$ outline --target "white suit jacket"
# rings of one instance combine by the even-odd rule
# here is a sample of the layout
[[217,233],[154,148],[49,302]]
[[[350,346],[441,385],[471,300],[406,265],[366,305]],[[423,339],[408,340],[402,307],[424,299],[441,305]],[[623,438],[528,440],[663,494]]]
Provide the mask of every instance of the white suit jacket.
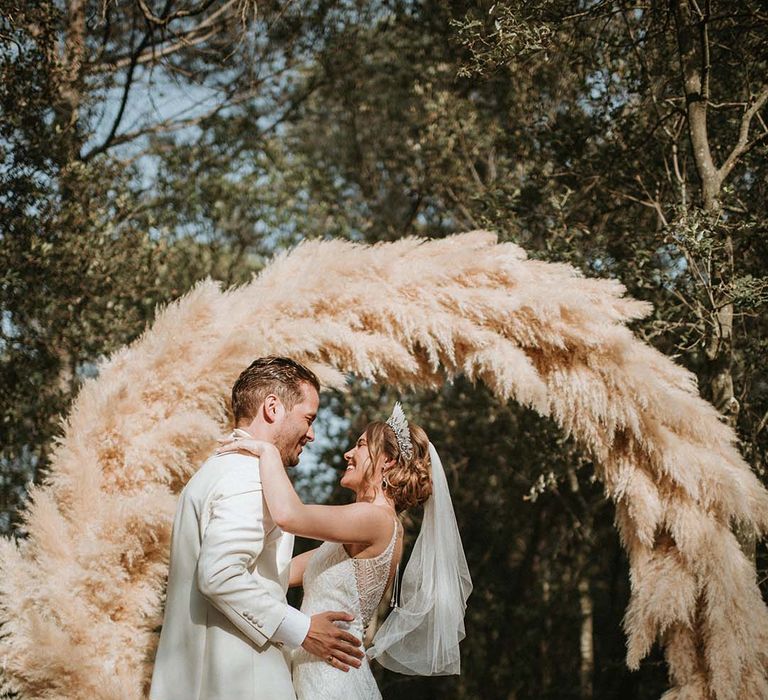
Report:
[[284,533],[274,524],[262,496],[257,457],[230,453],[211,457],[187,483],[180,496],[173,525],[170,565],[163,625],[155,661],[150,694],[151,700],[287,700],[295,699],[288,660],[280,644],[269,642],[288,611],[285,597],[294,537]]

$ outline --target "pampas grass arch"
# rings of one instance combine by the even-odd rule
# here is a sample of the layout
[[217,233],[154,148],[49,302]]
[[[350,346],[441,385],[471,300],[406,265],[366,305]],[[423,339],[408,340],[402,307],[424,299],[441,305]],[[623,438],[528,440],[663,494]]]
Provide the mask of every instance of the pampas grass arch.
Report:
[[606,491],[616,506],[616,523],[631,565],[631,598],[625,619],[628,667],[636,669],[658,637],[664,647],[672,685],[665,698],[740,700],[768,698],[768,615],[751,566],[730,529],[735,523],[765,534],[768,527],[768,494],[736,451],[734,433],[698,394],[693,376],[635,338],[624,323],[648,314],[649,305],[623,297],[624,289],[616,281],[585,279],[569,266],[528,260],[520,247],[498,243],[490,232],[474,232],[434,241],[411,239],[368,247],[341,241],[307,242],[277,259],[248,285],[228,291],[207,280],[163,311],[140,339],[102,364],[98,377],[85,383],[73,407],[44,485],[33,490],[25,516],[26,540],[0,542],[0,651],[6,688],[26,698],[138,699],[145,696],[156,642],[174,505],[179,490],[208,453],[226,423],[225,399],[237,374],[258,355],[288,354],[312,366],[326,385],[341,387],[348,372],[405,390],[438,385],[460,373],[485,382],[501,401],[513,399],[555,420],[590,452]]

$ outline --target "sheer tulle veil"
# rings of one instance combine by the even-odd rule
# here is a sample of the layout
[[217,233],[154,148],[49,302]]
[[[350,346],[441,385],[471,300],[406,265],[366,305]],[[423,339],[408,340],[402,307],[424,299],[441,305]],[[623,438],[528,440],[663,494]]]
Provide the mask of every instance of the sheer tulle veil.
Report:
[[388,669],[408,675],[441,675],[458,674],[460,670],[459,642],[465,637],[464,618],[467,599],[472,590],[472,582],[464,553],[444,470],[439,455],[431,442],[429,448],[432,482],[432,494],[425,504],[421,529],[402,577],[400,606],[394,608],[375,636],[367,654]]

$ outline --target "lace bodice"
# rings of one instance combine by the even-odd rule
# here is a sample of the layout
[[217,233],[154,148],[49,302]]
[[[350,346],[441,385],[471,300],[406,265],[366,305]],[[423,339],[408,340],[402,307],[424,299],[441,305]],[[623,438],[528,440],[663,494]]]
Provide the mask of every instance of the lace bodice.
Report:
[[[387,586],[400,525],[398,520],[394,518],[394,530],[387,547],[381,554],[371,558],[351,558],[342,544],[325,542],[315,552],[307,564],[304,576],[304,598],[301,608],[308,616],[325,611],[347,611],[356,617],[349,625],[349,632],[362,639]],[[294,656],[294,684],[299,700],[338,699],[343,700],[381,698],[366,659],[360,669],[350,669],[349,673],[344,673],[299,649]]]
[[399,521],[395,520],[393,533],[387,548],[380,554],[372,558],[351,558],[355,574],[360,604],[363,627],[367,627],[371,620],[380,602],[388,583],[396,543],[399,530]]

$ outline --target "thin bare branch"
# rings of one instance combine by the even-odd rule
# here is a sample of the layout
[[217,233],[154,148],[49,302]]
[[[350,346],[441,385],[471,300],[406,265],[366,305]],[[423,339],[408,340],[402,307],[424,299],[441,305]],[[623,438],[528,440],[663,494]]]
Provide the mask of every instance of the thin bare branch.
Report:
[[649,208],[653,209],[657,214],[663,226],[667,226],[668,222],[662,210],[660,202],[651,198],[647,199],[642,199],[621,191],[613,190],[609,188],[607,191],[623,199],[635,202]]
[[705,10],[701,16],[700,27],[702,54],[702,98],[707,104],[709,100],[710,90],[709,86],[711,69],[710,48],[708,29],[709,19],[711,15],[711,0],[706,0],[705,5]]
[[[224,98],[218,102],[216,106],[198,115],[184,119],[180,119],[178,114],[158,122],[114,136],[108,145],[111,147],[130,142],[138,138],[149,135],[174,132],[188,127],[197,125],[219,113],[225,108],[241,103],[254,96],[255,90],[250,90],[237,97]],[[83,157],[83,160],[87,160],[101,152],[102,146],[95,148]],[[190,111],[188,107],[185,112]]]
[[762,88],[751,105],[745,112],[741,120],[738,140],[731,152],[726,159],[720,169],[720,176],[724,179],[732,170],[742,155],[764,139],[767,134],[762,134],[751,142],[749,140],[749,133],[752,121],[755,116],[768,100],[768,83],[762,87]]
[[168,14],[168,8],[159,16],[153,13],[147,4],[145,0],[137,0],[137,4],[141,10],[144,17],[150,23],[159,26],[166,26],[171,22],[177,19],[199,15],[209,8],[217,0],[204,0],[195,7],[185,10],[184,9]]
[[756,438],[768,424],[768,410],[762,418],[756,427],[753,434]]
[[[174,43],[162,47],[166,40],[162,39],[158,42],[153,42],[139,55],[135,57],[135,51],[128,55],[105,60],[94,66],[94,70],[104,72],[118,70],[130,66],[134,59],[137,64],[148,63],[176,52],[182,49],[199,43],[212,36],[223,28],[229,18],[226,14],[232,7],[237,5],[237,0],[229,0],[219,8],[197,24],[182,32],[173,34]],[[205,34],[203,39],[199,38],[200,33],[208,29],[212,29]]]

